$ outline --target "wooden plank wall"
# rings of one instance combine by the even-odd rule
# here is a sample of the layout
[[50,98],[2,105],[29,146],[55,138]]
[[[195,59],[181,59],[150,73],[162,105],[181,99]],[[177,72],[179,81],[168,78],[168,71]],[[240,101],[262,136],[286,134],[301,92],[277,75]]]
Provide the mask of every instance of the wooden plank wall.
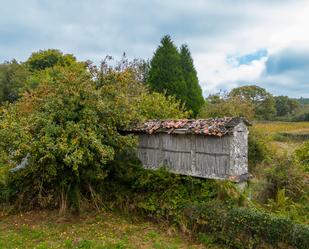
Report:
[[193,135],[157,133],[152,135],[144,134],[139,135],[139,146],[138,155],[143,164],[147,168],[154,169],[164,165],[172,172],[182,174],[208,178],[220,179],[224,179],[228,178],[230,163],[230,147],[232,136],[225,136],[220,138],[216,137]]

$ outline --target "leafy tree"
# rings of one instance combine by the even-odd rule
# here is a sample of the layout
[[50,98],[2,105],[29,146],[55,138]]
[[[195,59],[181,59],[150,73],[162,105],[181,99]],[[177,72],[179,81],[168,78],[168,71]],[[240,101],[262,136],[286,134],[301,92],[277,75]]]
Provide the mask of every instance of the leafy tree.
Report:
[[173,118],[177,119],[186,118],[190,115],[190,112],[186,111],[183,104],[178,100],[176,100],[174,96],[167,96],[161,93],[154,92],[150,94],[145,91],[141,96],[141,100],[139,106],[139,110],[142,116],[148,119],[160,119]]
[[231,97],[239,96],[242,100],[250,101],[254,106],[255,110],[256,117],[260,119],[269,119],[274,116],[276,111],[275,106],[275,101],[272,95],[265,90],[265,89],[255,85],[246,85],[248,86],[244,86],[232,89],[232,90],[229,95]]
[[300,105],[300,104],[297,100],[291,99],[287,96],[278,96],[273,98],[275,98],[275,103],[277,116],[282,116],[293,115],[297,109]]
[[204,102],[204,99],[202,94],[202,90],[199,84],[196,70],[195,69],[191,55],[191,54],[187,45],[182,45],[180,49],[180,63],[182,70],[184,79],[186,83],[187,91],[187,99],[186,104],[187,108],[193,111],[193,116],[196,116],[199,112],[200,109]]
[[186,83],[180,63],[181,58],[177,48],[174,44],[168,35],[162,38],[161,43],[155,52],[150,64],[150,68],[148,82],[151,89],[152,90],[174,96],[180,100],[184,103],[188,103],[187,87]]
[[31,54],[31,55],[25,63],[31,71],[36,71],[43,70],[47,68],[51,68],[57,65],[58,66],[63,66],[61,67],[69,66],[75,64],[77,64],[76,58],[71,54],[63,54],[60,50],[54,49],[50,49],[46,50],[40,50],[39,52],[35,52]]
[[28,71],[23,65],[18,63],[16,60],[12,60],[11,62],[7,62],[0,64],[0,104],[6,101],[11,102],[12,102],[16,101],[19,97],[19,96],[26,84],[26,82],[29,76],[29,72]]
[[251,102],[244,100],[238,96],[230,97],[226,96],[212,95],[207,99],[206,98],[206,102],[201,109],[200,114],[199,112],[199,117],[204,118],[211,118],[228,116],[235,117],[245,117],[250,120],[254,117],[254,107],[251,103]]

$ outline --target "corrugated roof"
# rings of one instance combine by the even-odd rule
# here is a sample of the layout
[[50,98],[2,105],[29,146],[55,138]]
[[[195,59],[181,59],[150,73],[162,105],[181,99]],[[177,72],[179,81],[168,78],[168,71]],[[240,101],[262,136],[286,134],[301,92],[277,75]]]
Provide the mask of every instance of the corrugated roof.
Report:
[[163,132],[164,133],[175,133],[198,134],[212,136],[218,136],[220,137],[225,135],[232,131],[234,127],[243,121],[246,125],[251,125],[246,119],[242,118],[225,117],[223,118],[197,119],[184,119],[170,120],[172,119],[164,120],[150,120],[143,123],[137,124],[130,127],[127,131],[131,132],[151,134]]

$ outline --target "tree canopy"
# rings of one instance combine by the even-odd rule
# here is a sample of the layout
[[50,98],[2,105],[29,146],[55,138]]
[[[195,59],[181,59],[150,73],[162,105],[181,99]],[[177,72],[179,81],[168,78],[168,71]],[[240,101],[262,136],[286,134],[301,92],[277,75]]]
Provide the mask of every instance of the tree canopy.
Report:
[[270,119],[276,114],[275,103],[274,97],[268,92],[263,88],[255,85],[245,85],[247,86],[243,86],[236,88],[232,89],[230,93],[229,92],[229,96],[233,97],[237,96],[244,100],[251,102],[254,106],[255,110],[255,114],[257,118],[262,119]]
[[211,118],[228,116],[235,117],[244,117],[250,120],[254,118],[255,112],[253,104],[249,101],[245,100],[238,96],[231,97],[226,94],[222,94],[218,93],[220,94],[211,95],[207,98],[205,103],[201,109],[199,115],[200,118]]
[[62,67],[69,66],[75,64],[77,64],[77,61],[75,57],[71,54],[63,54],[60,50],[56,49],[50,49],[46,50],[41,50],[37,52],[32,53],[31,55],[25,63],[29,69],[29,70],[33,71],[37,71],[46,69],[47,68],[51,68],[57,65]]
[[288,96],[276,96],[275,98],[275,102],[276,112],[277,116],[281,116],[280,117],[294,114],[297,109],[300,105],[300,104],[297,100],[289,98]]
[[0,104],[7,101],[9,102],[13,102],[17,100],[25,85],[29,77],[29,73],[27,69],[21,64],[16,61],[17,60],[11,60],[13,61],[1,63],[0,66]]

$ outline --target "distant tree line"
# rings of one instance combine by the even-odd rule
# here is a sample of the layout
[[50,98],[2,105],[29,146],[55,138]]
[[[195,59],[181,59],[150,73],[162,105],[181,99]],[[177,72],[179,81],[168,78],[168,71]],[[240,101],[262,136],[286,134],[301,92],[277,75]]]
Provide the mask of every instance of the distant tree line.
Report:
[[261,120],[270,120],[293,121],[309,121],[309,105],[302,104],[299,99],[294,99],[287,96],[274,96],[265,89],[255,85],[247,85],[239,87],[233,89],[229,92],[220,92],[216,94],[210,95],[207,97],[204,105],[199,113],[199,117],[237,116],[242,116],[252,120],[252,119]]

